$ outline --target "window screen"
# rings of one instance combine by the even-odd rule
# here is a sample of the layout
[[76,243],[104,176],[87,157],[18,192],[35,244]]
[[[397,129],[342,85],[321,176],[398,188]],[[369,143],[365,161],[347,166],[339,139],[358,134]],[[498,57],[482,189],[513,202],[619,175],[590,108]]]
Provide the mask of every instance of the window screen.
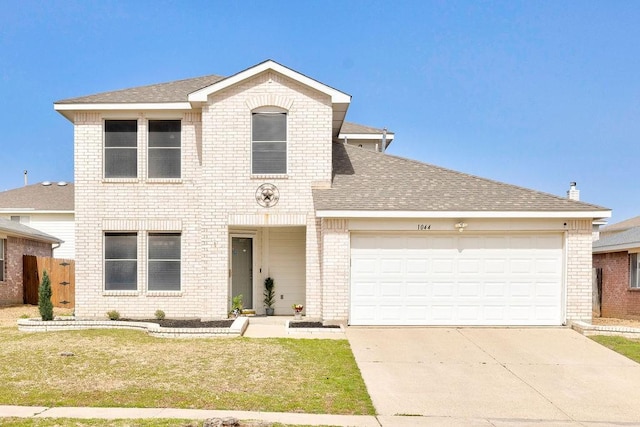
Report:
[[637,252],[629,255],[630,261],[630,287],[636,289],[640,288],[640,276],[639,272],[640,268]]
[[253,113],[252,118],[252,173],[257,174],[283,174],[287,172],[287,115],[284,113]]
[[178,120],[154,120],[149,122],[149,147],[148,174],[149,178],[180,178],[181,174],[181,122]]
[[104,249],[105,251],[105,290],[137,290],[137,233],[106,233]]
[[148,243],[148,289],[151,291],[179,291],[181,287],[181,234],[149,234]]
[[105,143],[104,174],[105,178],[133,178],[137,177],[137,120],[109,120],[105,122]]
[[4,251],[4,240],[0,238],[0,281],[4,281],[4,265],[5,267],[4,258],[5,260]]

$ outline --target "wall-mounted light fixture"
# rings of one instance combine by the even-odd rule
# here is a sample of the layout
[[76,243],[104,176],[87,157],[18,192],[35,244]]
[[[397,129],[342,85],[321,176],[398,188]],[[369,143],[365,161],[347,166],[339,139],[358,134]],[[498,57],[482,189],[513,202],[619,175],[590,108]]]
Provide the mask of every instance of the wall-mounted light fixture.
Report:
[[454,225],[454,226],[459,232],[463,232],[464,230],[467,226],[467,224],[463,222],[459,222]]

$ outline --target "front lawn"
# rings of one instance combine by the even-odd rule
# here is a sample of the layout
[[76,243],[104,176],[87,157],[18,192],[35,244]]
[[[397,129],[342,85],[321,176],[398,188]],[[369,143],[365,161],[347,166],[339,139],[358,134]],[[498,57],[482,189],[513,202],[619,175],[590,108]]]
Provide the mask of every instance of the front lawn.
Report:
[[630,359],[640,363],[640,340],[635,340],[617,336],[608,336],[599,335],[590,337],[595,341],[629,358]]
[[[199,427],[203,425],[203,421],[193,420],[165,419],[118,419],[114,420],[94,419],[49,418],[3,418],[2,423],[3,427],[103,427],[107,422],[110,427]],[[309,427],[311,426],[273,423],[271,427]]]
[[157,407],[346,414],[374,414],[374,410],[347,340],[265,339],[231,338],[178,340],[153,338],[140,331],[117,330],[96,330],[31,333],[19,332],[16,327],[1,327],[0,336],[0,405],[131,407]]

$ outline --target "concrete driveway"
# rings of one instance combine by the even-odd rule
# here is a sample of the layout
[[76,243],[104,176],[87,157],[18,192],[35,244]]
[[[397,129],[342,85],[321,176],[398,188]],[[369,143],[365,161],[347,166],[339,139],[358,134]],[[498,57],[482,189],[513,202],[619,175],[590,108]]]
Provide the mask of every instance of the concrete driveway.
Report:
[[504,426],[509,425],[561,426],[608,425],[640,425],[640,365],[599,345],[576,332],[566,328],[365,328],[349,327],[347,335],[382,425]]

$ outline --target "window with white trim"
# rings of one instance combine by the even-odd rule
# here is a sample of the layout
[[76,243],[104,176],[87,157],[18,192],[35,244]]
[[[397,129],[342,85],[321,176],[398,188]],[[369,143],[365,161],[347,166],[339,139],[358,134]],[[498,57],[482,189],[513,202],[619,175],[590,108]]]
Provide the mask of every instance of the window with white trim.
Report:
[[149,233],[148,238],[148,291],[180,291],[181,287],[181,234],[177,233]]
[[4,239],[0,239],[0,281],[4,281],[5,280],[4,275],[5,277],[5,261],[4,263],[5,257],[5,241]]
[[629,273],[630,281],[630,288],[635,289],[640,289],[640,260],[637,253],[633,253],[629,255],[630,264],[630,275]]
[[137,178],[137,120],[105,120],[104,169],[104,178]]
[[125,291],[137,290],[137,233],[105,233],[104,238],[104,279],[106,291],[112,291],[127,290]]
[[181,120],[150,120],[148,124],[148,178],[181,178]]
[[258,112],[252,114],[252,174],[287,174],[287,114],[280,112]]

